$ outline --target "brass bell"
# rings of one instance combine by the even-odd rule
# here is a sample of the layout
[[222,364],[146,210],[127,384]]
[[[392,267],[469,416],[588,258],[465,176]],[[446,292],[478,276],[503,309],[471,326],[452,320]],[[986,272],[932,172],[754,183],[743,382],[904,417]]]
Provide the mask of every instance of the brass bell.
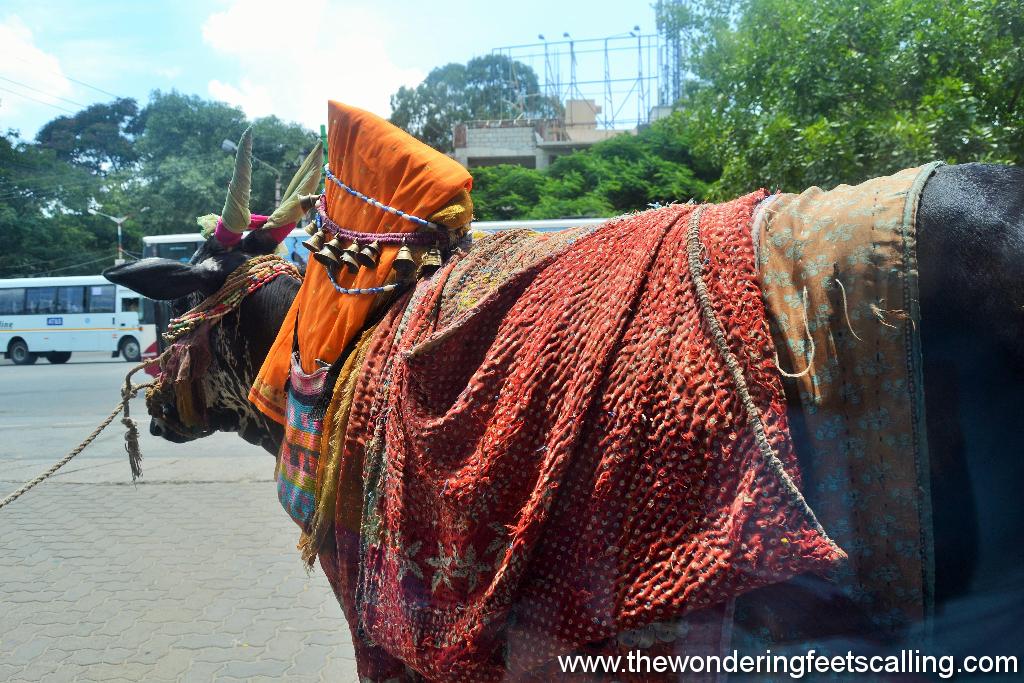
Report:
[[403,242],[393,263],[393,268],[402,280],[412,275],[416,267],[416,263],[411,249]]
[[341,240],[336,236],[325,244],[325,247],[329,249],[333,252],[335,256],[339,256],[343,253],[343,249]]
[[319,251],[324,248],[324,236],[322,232],[316,230],[307,241],[301,243],[303,247],[314,253]]
[[309,195],[302,195],[299,199],[299,203],[302,210],[305,213],[311,210],[315,205],[320,195],[311,194]]
[[432,246],[425,253],[421,263],[421,270],[423,275],[427,275],[431,274],[439,268],[443,262],[442,255],[438,247]]
[[360,265],[351,249],[345,249],[341,254],[339,258],[340,264],[345,267],[349,273],[354,274],[358,272]]
[[356,256],[356,259],[360,265],[372,269],[376,268],[380,253],[380,245],[378,241],[374,241],[360,250]]
[[305,232],[309,235],[313,235],[320,231],[319,230],[315,222],[309,222],[304,228]]
[[322,249],[314,253],[313,257],[326,268],[330,271],[333,267],[335,269],[339,266],[338,258],[332,250],[326,244]]

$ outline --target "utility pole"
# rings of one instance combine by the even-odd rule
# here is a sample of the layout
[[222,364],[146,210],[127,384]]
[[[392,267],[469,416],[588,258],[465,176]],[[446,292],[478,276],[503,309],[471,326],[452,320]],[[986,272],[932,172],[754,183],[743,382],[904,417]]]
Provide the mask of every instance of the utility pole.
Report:
[[[123,235],[122,226],[133,214],[129,213],[121,217],[117,217],[106,214],[89,207],[88,213],[105,217],[113,221],[117,227],[117,256],[115,260],[115,265],[120,265],[125,262],[123,248]],[[144,207],[138,213],[147,211],[150,207]]]

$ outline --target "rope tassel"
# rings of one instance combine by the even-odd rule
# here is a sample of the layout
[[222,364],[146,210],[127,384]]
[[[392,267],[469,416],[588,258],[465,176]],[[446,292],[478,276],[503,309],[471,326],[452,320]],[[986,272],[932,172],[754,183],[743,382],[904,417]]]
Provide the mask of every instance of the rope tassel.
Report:
[[125,448],[128,454],[132,477],[133,482],[141,476],[141,452],[139,444],[139,435],[136,421],[126,416],[121,421],[126,428],[125,439],[126,443]]

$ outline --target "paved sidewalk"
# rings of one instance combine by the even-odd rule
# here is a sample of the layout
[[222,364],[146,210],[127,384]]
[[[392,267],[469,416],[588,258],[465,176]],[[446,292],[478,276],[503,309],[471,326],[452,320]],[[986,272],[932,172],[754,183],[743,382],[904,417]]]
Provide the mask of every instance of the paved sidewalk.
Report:
[[[356,677],[348,626],[319,566],[308,575],[295,548],[299,530],[276,502],[272,457],[231,435],[219,435],[188,445],[174,445],[143,435],[143,483],[131,485],[120,425],[116,423],[63,471],[0,511],[0,681],[232,680],[353,681]],[[116,387],[125,365],[81,367],[75,381],[99,385],[80,406],[50,385],[52,400],[64,399],[61,421],[44,421],[40,408],[22,395],[38,382],[10,381],[33,376],[21,368],[0,368],[0,499],[50,465],[88,433],[116,400]],[[73,377],[61,367],[28,367],[47,379]],[[135,416],[144,417],[141,401],[134,403]]]
[[0,513],[0,651],[0,680],[95,681],[272,679],[277,680],[355,680],[355,664],[344,618],[321,571],[308,576],[293,548],[298,531],[277,505],[271,481],[255,483],[153,484],[138,485],[45,483]]

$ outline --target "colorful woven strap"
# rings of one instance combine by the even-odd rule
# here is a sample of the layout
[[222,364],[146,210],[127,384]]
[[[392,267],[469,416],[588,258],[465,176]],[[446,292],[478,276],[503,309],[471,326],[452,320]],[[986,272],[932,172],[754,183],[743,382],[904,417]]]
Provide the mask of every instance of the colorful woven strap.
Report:
[[299,281],[301,277],[297,268],[294,264],[274,254],[254,257],[248,260],[231,273],[218,291],[181,316],[170,320],[167,331],[163,336],[168,343],[172,343],[193,330],[202,323],[219,319],[239,306],[243,299],[279,276],[285,275]]

